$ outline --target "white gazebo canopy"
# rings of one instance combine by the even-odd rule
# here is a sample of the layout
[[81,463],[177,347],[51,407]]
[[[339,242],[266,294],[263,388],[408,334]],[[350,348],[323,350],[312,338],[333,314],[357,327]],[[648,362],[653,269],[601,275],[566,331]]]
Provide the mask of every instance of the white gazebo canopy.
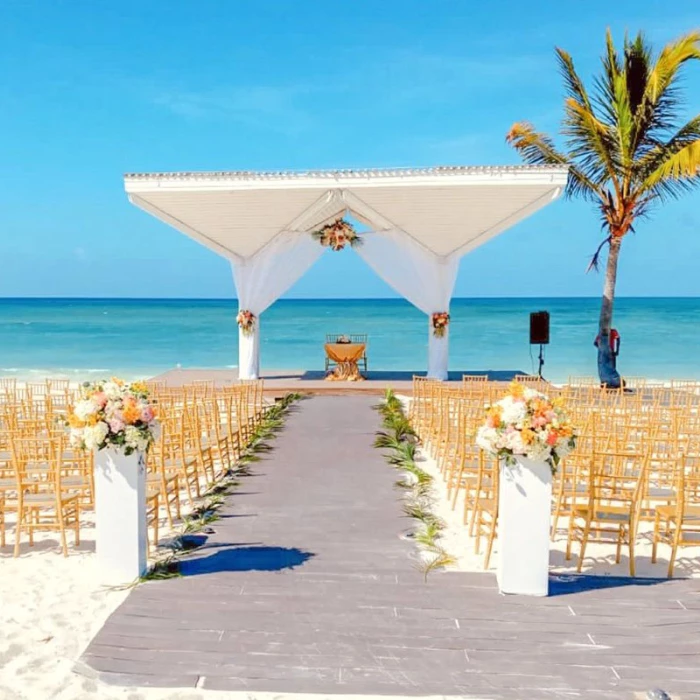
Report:
[[448,311],[460,258],[560,196],[567,182],[567,168],[543,166],[498,166],[494,167],[457,167],[257,173],[251,172],[170,173],[126,174],[124,186],[132,203],[231,261],[240,308],[252,311],[258,318],[253,334],[239,334],[239,377],[256,378],[259,372],[259,316],[297,281],[325,250],[310,233],[343,215],[350,215],[370,228],[355,251],[394,289],[429,316],[428,376],[447,378],[448,333],[439,339],[432,331],[432,313]]

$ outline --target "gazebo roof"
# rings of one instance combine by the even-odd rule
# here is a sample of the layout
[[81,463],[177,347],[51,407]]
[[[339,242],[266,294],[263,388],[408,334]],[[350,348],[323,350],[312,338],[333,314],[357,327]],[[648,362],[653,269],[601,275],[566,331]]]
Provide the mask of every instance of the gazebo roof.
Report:
[[461,166],[453,167],[287,172],[190,172],[125,174],[125,189],[134,204],[220,254],[233,259],[249,258],[282,231],[307,231],[348,212],[374,229],[400,229],[441,257],[456,252],[467,253],[557,198],[562,192],[567,180],[567,168],[543,166]]

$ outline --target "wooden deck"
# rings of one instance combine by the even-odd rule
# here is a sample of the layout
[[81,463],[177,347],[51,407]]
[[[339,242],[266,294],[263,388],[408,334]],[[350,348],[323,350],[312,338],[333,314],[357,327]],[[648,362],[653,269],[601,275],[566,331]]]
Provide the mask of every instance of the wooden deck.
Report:
[[700,601],[698,582],[576,576],[552,578],[550,598],[500,597],[493,574],[432,573],[426,583],[416,567],[416,545],[400,536],[415,524],[402,513],[401,492],[393,486],[397,475],[371,445],[380,420],[371,407],[375,398],[318,396],[299,403],[271,451],[229,499],[206,544],[184,563],[182,578],[144,584],[135,589],[105,625],[84,653],[82,671],[118,685],[198,688],[253,692],[388,695],[455,695],[496,700],[551,699],[608,700],[645,697],[646,690],[659,687],[679,698],[700,698]]
[[[365,381],[354,382],[325,380],[325,372],[316,370],[268,370],[261,373],[261,377],[265,382],[265,392],[270,395],[280,395],[290,392],[331,395],[346,395],[353,394],[380,395],[388,388],[405,393],[412,390],[412,379],[414,375],[424,376],[426,372],[392,371],[370,371]],[[238,379],[238,369],[193,369],[175,368],[151,379],[165,381],[171,386],[179,386],[196,381],[214,381],[220,386]],[[459,383],[464,374],[487,374],[492,381],[509,381],[517,374],[527,374],[516,370],[465,370],[450,372],[449,381]]]

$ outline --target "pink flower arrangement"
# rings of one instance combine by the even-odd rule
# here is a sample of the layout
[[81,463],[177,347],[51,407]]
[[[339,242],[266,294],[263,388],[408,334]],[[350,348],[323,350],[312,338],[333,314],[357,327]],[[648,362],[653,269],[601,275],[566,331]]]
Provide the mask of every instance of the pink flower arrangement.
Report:
[[81,397],[67,415],[65,422],[70,431],[70,442],[74,447],[90,450],[99,450],[109,447],[118,449],[129,455],[136,451],[146,452],[157,437],[159,430],[155,407],[148,401],[148,390],[143,382],[126,383],[116,378],[107,381],[83,384],[81,392]]
[[327,247],[334,251],[339,251],[344,249],[349,244],[352,248],[361,244],[361,240],[351,223],[340,218],[328,224],[317,230],[312,232],[312,237],[319,242],[322,246]]
[[444,337],[447,327],[450,322],[450,314],[447,312],[437,312],[432,314],[432,324],[434,336],[440,338]]
[[239,327],[245,335],[250,335],[254,332],[256,317],[250,310],[240,310],[236,319]]

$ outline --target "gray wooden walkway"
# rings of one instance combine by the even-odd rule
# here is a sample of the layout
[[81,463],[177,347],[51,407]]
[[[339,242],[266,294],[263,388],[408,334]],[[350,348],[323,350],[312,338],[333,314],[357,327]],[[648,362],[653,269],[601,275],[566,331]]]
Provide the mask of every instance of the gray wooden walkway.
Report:
[[231,498],[206,545],[184,565],[184,578],[144,584],[133,591],[88,647],[82,661],[109,684],[282,692],[414,695],[440,694],[495,698],[569,698],[602,699],[639,697],[634,694],[658,686],[683,698],[700,698],[700,583],[687,581],[657,582],[580,577],[552,581],[552,596],[543,600],[499,596],[493,576],[485,574],[435,573],[425,585],[414,565],[415,545],[399,537],[412,523],[403,516],[394,474],[371,444],[379,422],[368,397],[318,397],[300,403],[267,459],[253,467],[255,472]]

